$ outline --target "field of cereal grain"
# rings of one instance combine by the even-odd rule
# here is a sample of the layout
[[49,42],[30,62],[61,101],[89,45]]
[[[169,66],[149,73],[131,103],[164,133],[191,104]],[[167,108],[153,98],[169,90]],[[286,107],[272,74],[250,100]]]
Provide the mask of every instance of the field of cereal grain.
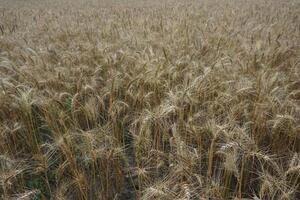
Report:
[[9,200],[157,200],[293,200],[300,199],[300,0],[151,0],[60,0],[0,0],[0,199]]

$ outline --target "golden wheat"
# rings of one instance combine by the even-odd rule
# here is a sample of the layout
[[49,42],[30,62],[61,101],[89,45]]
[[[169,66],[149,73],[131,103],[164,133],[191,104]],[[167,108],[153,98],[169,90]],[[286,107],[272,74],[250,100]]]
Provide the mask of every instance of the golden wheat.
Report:
[[0,199],[78,199],[82,200],[97,199],[184,200],[201,199],[250,199],[291,200],[300,198],[300,37],[300,2],[296,0],[204,0],[198,1],[168,0],[164,1],[130,0],[123,1],[95,0],[42,0],[0,0]]

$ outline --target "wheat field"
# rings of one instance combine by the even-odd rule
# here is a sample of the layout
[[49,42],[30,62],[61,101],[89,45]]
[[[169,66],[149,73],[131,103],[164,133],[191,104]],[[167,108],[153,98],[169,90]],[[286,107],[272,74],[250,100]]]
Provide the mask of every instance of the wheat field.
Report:
[[300,0],[286,0],[137,0],[0,0],[0,199],[7,200],[164,200],[300,200]]

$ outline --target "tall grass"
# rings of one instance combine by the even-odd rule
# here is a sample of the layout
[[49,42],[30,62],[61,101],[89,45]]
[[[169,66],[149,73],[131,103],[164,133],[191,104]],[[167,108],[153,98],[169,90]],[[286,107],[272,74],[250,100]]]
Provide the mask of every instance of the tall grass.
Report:
[[267,0],[249,1],[236,0],[190,1],[170,0],[163,2],[155,1],[68,1],[0,1],[0,199],[138,199],[142,200],[159,199],[163,200],[186,199],[254,199],[291,200],[300,198],[300,55],[300,2],[296,0],[275,1]]

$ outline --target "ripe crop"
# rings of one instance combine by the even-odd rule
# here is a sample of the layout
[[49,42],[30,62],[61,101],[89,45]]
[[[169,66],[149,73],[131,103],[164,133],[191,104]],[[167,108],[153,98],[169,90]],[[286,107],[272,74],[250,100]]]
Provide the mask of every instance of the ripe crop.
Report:
[[292,200],[300,198],[300,6],[300,0],[193,0],[189,1],[177,0],[158,1],[134,0],[117,1],[101,0],[44,0],[0,0],[0,199],[73,199],[83,200],[104,199],[171,200],[214,199]]

